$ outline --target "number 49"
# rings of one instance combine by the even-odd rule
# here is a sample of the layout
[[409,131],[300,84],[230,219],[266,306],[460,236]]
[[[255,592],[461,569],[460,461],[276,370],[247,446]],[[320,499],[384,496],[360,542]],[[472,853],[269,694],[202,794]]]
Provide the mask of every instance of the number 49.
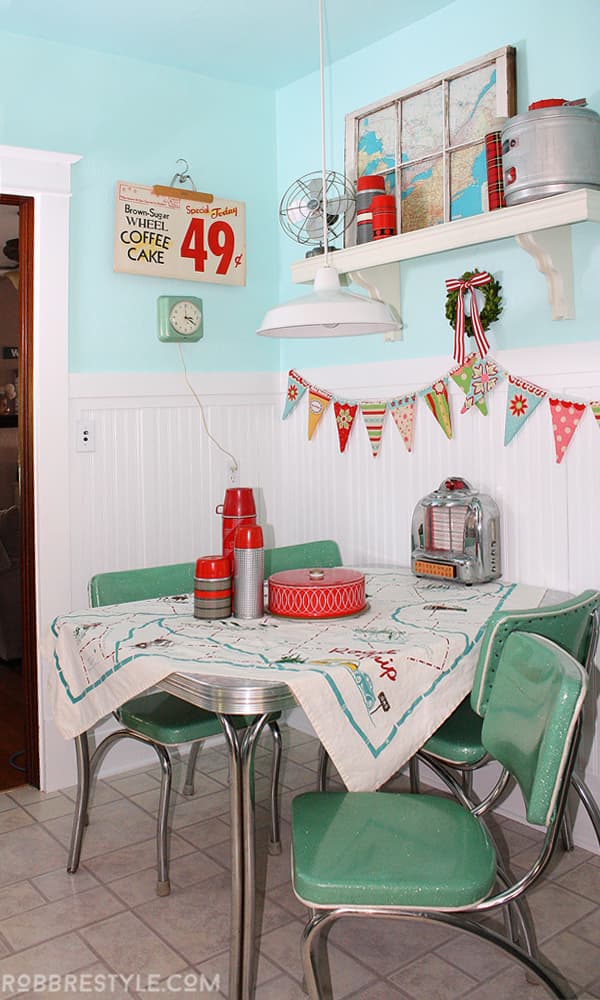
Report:
[[[212,255],[220,258],[216,270],[216,274],[227,274],[233,256],[235,245],[235,235],[230,224],[223,221],[214,221],[208,226],[207,239],[208,249]],[[202,273],[209,254],[205,248],[205,220],[201,218],[193,218],[190,222],[181,245],[180,252],[180,257],[194,260],[194,270]]]

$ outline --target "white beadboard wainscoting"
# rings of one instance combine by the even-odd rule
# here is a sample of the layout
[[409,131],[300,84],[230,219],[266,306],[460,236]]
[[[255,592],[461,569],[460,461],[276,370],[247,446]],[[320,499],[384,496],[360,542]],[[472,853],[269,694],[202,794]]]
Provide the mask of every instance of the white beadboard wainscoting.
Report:
[[[362,418],[358,415],[345,452],[340,455],[332,405],[309,443],[307,436],[307,393],[284,422],[281,418],[287,383],[286,373],[194,373],[189,377],[202,400],[209,430],[239,462],[238,484],[254,487],[267,546],[328,537],[338,539],[346,565],[409,564],[410,526],[414,505],[450,474],[463,476],[478,490],[494,497],[501,510],[503,577],[572,593],[600,585],[600,430],[588,409],[562,464],[556,465],[549,407],[543,401],[508,448],[503,446],[506,393],[504,381],[490,396],[488,417],[476,410],[460,415],[464,394],[450,381],[454,437],[449,442],[422,400],[417,405],[413,451],[409,455],[391,417],[387,418],[379,456],[373,459]],[[70,474],[72,608],[87,604],[87,581],[95,572],[188,560],[220,549],[221,523],[215,509],[230,482],[231,460],[205,435],[198,406],[181,375],[75,375],[70,376],[71,470]],[[582,400],[600,399],[600,343],[497,353],[500,366],[557,394]],[[424,388],[452,366],[449,357],[412,361],[300,371],[308,381],[345,398],[382,400]],[[49,752],[59,739],[45,706],[45,751],[48,788],[64,785],[68,754]],[[588,712],[585,745],[588,783],[600,799],[600,748],[594,737],[595,713]],[[77,432],[83,420],[93,428],[94,451],[76,451]],[[579,843],[594,848],[589,822],[579,814],[576,833]],[[590,706],[597,704],[598,684],[594,674]],[[292,719],[303,726],[298,709]]]

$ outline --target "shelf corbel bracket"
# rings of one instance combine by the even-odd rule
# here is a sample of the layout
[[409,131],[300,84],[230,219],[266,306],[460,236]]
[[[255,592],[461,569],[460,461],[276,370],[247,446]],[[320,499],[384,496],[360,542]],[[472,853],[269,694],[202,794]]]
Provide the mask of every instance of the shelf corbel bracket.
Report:
[[537,269],[546,277],[552,320],[573,319],[575,315],[574,305],[571,227],[567,225],[554,228],[550,228],[516,235],[517,244],[533,257]]
[[402,339],[402,322],[400,318],[400,266],[398,262],[387,263],[368,268],[368,273],[359,270],[348,272],[348,277],[356,284],[366,289],[370,297],[383,301],[390,305],[396,314],[398,321],[397,329],[384,334],[384,342],[394,342]]

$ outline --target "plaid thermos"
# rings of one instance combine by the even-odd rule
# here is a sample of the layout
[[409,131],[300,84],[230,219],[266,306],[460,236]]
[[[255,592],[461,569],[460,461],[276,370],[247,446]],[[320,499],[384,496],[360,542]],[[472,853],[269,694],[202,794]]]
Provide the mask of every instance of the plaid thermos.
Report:
[[493,130],[487,133],[485,137],[486,167],[487,176],[488,206],[490,211],[506,206],[503,183],[501,130],[506,119],[498,119],[494,122]]

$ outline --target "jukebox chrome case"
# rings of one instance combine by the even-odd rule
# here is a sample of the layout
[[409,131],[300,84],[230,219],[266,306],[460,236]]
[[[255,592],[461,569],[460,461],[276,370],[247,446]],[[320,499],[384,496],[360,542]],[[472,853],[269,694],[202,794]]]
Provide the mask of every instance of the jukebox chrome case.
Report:
[[442,482],[438,489],[423,498],[416,506],[412,521],[412,545],[411,570],[418,576],[437,578],[468,584],[481,583],[498,578],[501,574],[500,529],[498,508],[492,497],[476,493],[466,481],[459,477],[449,477]]

